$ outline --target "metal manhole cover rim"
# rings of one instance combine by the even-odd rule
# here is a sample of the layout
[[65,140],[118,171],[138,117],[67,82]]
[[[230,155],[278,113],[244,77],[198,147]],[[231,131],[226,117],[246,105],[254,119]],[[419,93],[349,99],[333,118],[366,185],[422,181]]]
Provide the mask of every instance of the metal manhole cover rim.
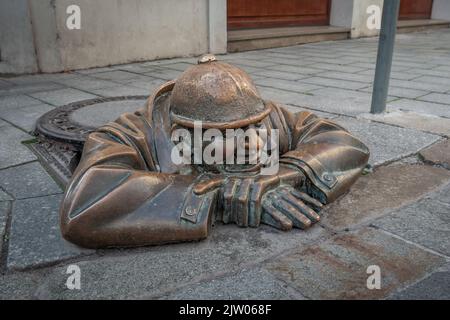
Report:
[[84,126],[74,122],[70,119],[70,115],[74,112],[82,108],[89,106],[106,102],[110,102],[132,100],[145,100],[149,97],[146,95],[136,95],[132,96],[101,97],[79,101],[58,107],[46,113],[39,118],[36,124],[35,134],[42,135],[48,139],[77,144],[83,144],[87,134],[88,134],[96,129],[95,127]]

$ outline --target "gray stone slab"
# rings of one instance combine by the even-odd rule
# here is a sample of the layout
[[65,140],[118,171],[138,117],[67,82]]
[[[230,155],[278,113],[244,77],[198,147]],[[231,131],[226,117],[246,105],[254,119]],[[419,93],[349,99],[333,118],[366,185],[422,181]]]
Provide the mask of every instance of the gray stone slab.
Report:
[[339,115],[332,114],[320,111],[312,110],[306,108],[295,106],[287,105],[283,105],[283,107],[290,111],[295,113],[303,111],[306,111],[311,112],[320,117],[327,119],[333,119],[339,117]]
[[179,289],[172,293],[162,297],[162,299],[177,300],[215,300],[219,299],[230,300],[279,300],[304,299],[300,294],[291,289],[281,282],[277,281],[269,272],[259,269],[252,269],[248,270],[243,270],[235,275],[225,277],[211,280],[192,285]]
[[[410,80],[415,79],[420,77],[421,76],[417,74],[409,73],[402,71],[392,71],[391,74],[391,79],[406,80]],[[374,77],[375,72],[374,68],[373,70],[368,70],[356,73],[359,74],[366,75]]]
[[41,103],[42,104],[25,107],[14,109],[0,110],[0,117],[8,121],[18,127],[26,131],[30,132],[34,130],[37,121],[41,116],[54,108],[53,106],[47,104]]
[[70,88],[64,89],[34,93],[30,94],[31,96],[44,102],[50,104],[54,106],[60,106],[79,101],[96,98],[98,96],[91,94],[87,93],[79,90]]
[[113,67],[102,67],[98,68],[94,68],[78,70],[75,71],[77,74],[90,75],[99,73],[115,71],[116,69]]
[[34,293],[39,283],[39,275],[20,272],[20,273],[11,274],[7,275],[0,275],[0,300],[27,300],[36,299]]
[[312,68],[302,65],[289,65],[282,64],[264,68],[267,70],[272,70],[280,72],[294,73],[298,74],[303,75],[303,77],[314,75],[318,73],[323,72],[323,70],[319,69]]
[[308,91],[322,88],[321,86],[305,83],[301,83],[297,81],[292,81],[279,79],[269,78],[263,78],[255,81],[256,85],[259,86],[270,87],[289,91],[300,92],[308,92]]
[[444,169],[426,165],[418,164],[414,164],[413,158],[409,161],[413,163],[400,164],[396,163],[391,165],[380,167],[370,174],[361,176],[351,188],[349,193],[326,206],[322,212],[323,217],[321,223],[334,230],[340,231],[350,228],[355,228],[362,225],[366,225],[378,218],[402,207],[410,204],[445,185],[450,182],[450,171]]
[[418,100],[419,100],[437,103],[443,104],[450,105],[450,94],[443,94],[435,93],[431,93],[418,98]]
[[388,101],[387,108],[390,112],[394,110],[410,111],[443,117],[450,118],[450,107],[447,105],[440,104],[422,101],[406,99],[404,98],[389,102]]
[[391,161],[413,154],[439,140],[439,136],[415,130],[377,123],[362,119],[358,119],[342,117],[334,120],[344,127],[366,144],[369,148],[371,153],[369,163],[373,165],[380,165],[386,162]]
[[65,86],[85,91],[89,91],[93,89],[98,89],[112,87],[118,86],[116,82],[109,81],[107,80],[99,79],[92,77],[84,76],[81,76],[74,78],[62,81],[61,81]]
[[[376,299],[385,298],[397,290],[415,282],[438,268],[446,262],[445,258],[431,253],[381,231],[368,228],[364,228],[357,231],[341,234],[322,243],[299,249],[287,254],[278,257],[273,261],[267,263],[266,268],[279,279],[296,288],[307,298],[316,299]],[[381,273],[381,288],[377,290],[371,290],[367,288],[368,277],[367,268],[372,265],[379,266]]]
[[361,82],[369,84],[373,82],[374,78],[370,75],[358,74],[354,74],[342,72],[328,71],[324,72],[322,72],[316,75],[317,76],[324,78],[328,78],[340,80],[352,81]]
[[20,94],[21,95],[7,96],[0,96],[0,110],[13,109],[14,109],[27,106],[36,105],[41,103],[40,101],[28,96]]
[[35,93],[35,92],[55,90],[64,88],[64,86],[60,84],[52,82],[34,81],[30,83],[26,82],[22,84],[16,84],[13,86],[8,87],[0,90],[0,96],[5,96]]
[[114,87],[90,90],[90,92],[103,97],[128,96],[143,95],[149,96],[152,92],[148,90],[142,88],[129,85],[119,85],[115,87]]
[[[183,72],[184,71],[190,67],[194,65],[194,64],[189,63],[185,62],[178,62],[180,63],[168,64],[164,66],[167,68],[172,69]],[[148,72],[149,70],[145,71]]]
[[39,163],[40,162],[33,162],[1,170],[0,171],[0,186],[16,199],[21,199],[62,193],[62,191],[52,178],[47,173]]
[[99,127],[107,123],[115,120],[122,114],[128,112],[134,112],[139,109],[145,108],[146,104],[146,99],[136,100],[112,101],[99,103],[89,107],[79,109],[73,112],[70,116],[70,120],[81,125],[91,127]]
[[0,189],[0,202],[5,201],[10,201],[14,200],[11,196],[4,191],[5,190]]
[[138,88],[147,90],[147,92],[152,93],[166,81],[161,79],[154,79],[149,77],[149,79],[143,80],[132,81],[127,83],[127,86],[137,87]]
[[264,227],[256,229],[252,228],[239,228],[234,225],[219,225],[214,227],[208,239],[198,242],[144,248],[117,252],[112,250],[110,255],[102,258],[90,261],[82,261],[75,263],[80,267],[82,275],[81,290],[67,290],[65,285],[67,278],[65,265],[52,271],[43,282],[39,289],[39,298],[77,298],[90,299],[115,298],[115,299],[159,296],[177,290],[177,288],[201,281],[213,279],[226,273],[236,274],[243,269],[248,269],[272,256],[276,255],[289,248],[305,245],[329,235],[324,229],[317,226],[306,231],[280,232],[272,228]]
[[443,135],[450,136],[450,119],[426,114],[407,111],[395,111],[393,112],[388,112],[381,114],[361,114],[359,117],[379,122],[396,125],[402,127],[416,129],[422,131]]
[[362,71],[363,71],[367,68],[363,68],[350,65],[339,65],[338,63],[334,64],[326,63],[315,63],[317,64],[313,64],[309,67],[327,70],[337,71],[341,72],[354,73]]
[[391,296],[390,299],[409,300],[450,300],[450,272],[436,272],[431,275],[425,279],[409,287],[402,291]]
[[444,93],[448,91],[449,91],[449,86],[444,84],[439,84],[423,82],[420,81],[415,79],[410,81],[396,79],[392,79],[391,78],[390,83],[391,86],[407,88],[408,89],[414,89],[428,91],[433,92]]
[[62,195],[52,195],[50,196],[40,197],[21,200],[16,200],[13,205],[12,214],[11,229],[9,239],[9,247],[7,261],[7,267],[10,269],[24,269],[57,262],[62,260],[77,257],[92,252],[92,250],[81,249],[64,240],[61,235],[59,227],[59,215],[58,213]]
[[6,230],[7,220],[8,220],[8,216],[10,212],[11,203],[8,201],[0,201],[0,259],[2,256],[3,242]]
[[[414,99],[425,95],[429,93],[428,91],[418,90],[414,89],[410,89],[398,87],[390,86],[389,89],[389,95],[394,97]],[[370,86],[368,87],[360,90],[362,91],[372,93],[374,87]]]
[[110,71],[98,73],[91,74],[91,77],[97,78],[99,79],[115,81],[120,80],[127,80],[135,78],[138,76],[137,74],[125,71],[119,70],[113,70],[115,71]]
[[25,162],[29,162],[37,159],[35,155],[24,145],[20,142],[31,139],[33,137],[16,128],[9,125],[4,126],[0,126],[0,137],[2,137],[0,140],[0,169],[3,169],[7,167],[20,164]]
[[299,80],[299,82],[302,82],[314,84],[322,86],[332,87],[346,89],[350,89],[355,90],[364,88],[368,86],[368,84],[363,82],[352,81],[342,80],[332,79],[320,77],[310,77],[312,78],[307,78]]
[[439,194],[429,197],[418,202],[395,211],[391,214],[376,221],[374,224],[378,227],[398,235],[403,238],[416,243],[445,255],[450,256],[450,186],[446,186]]
[[165,68],[158,68],[144,74],[146,75],[155,78],[162,79],[167,81],[176,79],[181,73],[181,72],[182,71]]
[[[448,77],[444,77],[426,76],[421,76],[416,79],[416,81],[421,81],[433,84],[437,84],[440,85],[445,84],[449,86],[450,88],[450,70],[446,70],[448,71]],[[450,66],[448,67],[449,69],[450,67]]]
[[366,98],[362,99],[358,97],[351,96],[343,99],[336,99],[336,97],[330,96],[323,96],[315,95],[311,92],[304,94],[267,87],[260,87],[260,92],[263,98],[287,104],[303,107],[310,109],[331,113],[350,115],[357,115],[363,113],[367,113],[370,108],[370,104]]
[[450,170],[450,140],[444,140],[444,141],[437,143],[426,149],[422,150],[419,154],[423,161],[430,164],[438,165]]
[[307,77],[306,75],[302,75],[297,73],[286,72],[274,70],[263,70],[254,73],[255,75],[273,78],[278,79],[289,80],[293,81],[301,79]]

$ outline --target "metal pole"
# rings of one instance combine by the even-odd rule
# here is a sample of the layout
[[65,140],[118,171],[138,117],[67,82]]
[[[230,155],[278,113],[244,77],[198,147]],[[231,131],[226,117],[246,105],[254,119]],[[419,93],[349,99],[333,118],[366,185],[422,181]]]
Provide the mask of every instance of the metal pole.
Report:
[[371,109],[371,113],[375,114],[384,112],[386,108],[386,102],[388,94],[389,84],[395,40],[395,37],[397,29],[397,22],[399,11],[400,0],[384,0],[380,34],[374,83],[373,88]]

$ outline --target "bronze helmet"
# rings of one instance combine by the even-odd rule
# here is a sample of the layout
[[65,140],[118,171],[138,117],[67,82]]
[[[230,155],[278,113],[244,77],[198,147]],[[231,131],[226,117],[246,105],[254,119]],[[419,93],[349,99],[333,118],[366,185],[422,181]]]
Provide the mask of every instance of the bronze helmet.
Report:
[[242,70],[229,64],[217,61],[214,55],[207,54],[201,57],[197,65],[187,68],[176,81],[171,94],[170,103],[172,121],[183,126],[192,128],[195,121],[202,121],[202,127],[223,129],[244,127],[258,122],[265,118],[271,111],[269,106],[264,103],[250,77]]

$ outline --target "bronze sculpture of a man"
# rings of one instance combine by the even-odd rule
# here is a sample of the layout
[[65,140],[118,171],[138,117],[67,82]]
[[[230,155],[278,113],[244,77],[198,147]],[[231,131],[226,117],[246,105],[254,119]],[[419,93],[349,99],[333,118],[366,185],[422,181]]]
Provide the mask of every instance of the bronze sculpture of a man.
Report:
[[[242,227],[258,227],[262,222],[285,231],[294,227],[304,229],[319,221],[320,217],[318,213],[323,205],[331,202],[348,190],[360,175],[369,158],[369,150],[364,144],[339,125],[305,111],[293,113],[277,103],[262,100],[248,75],[238,68],[216,60],[214,56],[208,55],[201,58],[198,64],[187,69],[177,80],[167,82],[150,97],[145,108],[134,113],[127,113],[90,134],[85,143],[81,160],[67,188],[60,212],[62,234],[69,241],[88,248],[138,246],[205,239],[213,222],[234,223]],[[230,129],[262,128],[277,131],[278,140],[276,147],[280,156],[278,170],[272,174],[261,174],[261,164],[213,164],[200,161],[193,164],[173,162],[173,151],[176,145],[171,136],[176,129],[195,130],[195,123],[201,123],[203,130],[213,129],[220,133]],[[225,146],[224,151],[229,157],[230,149]]]

